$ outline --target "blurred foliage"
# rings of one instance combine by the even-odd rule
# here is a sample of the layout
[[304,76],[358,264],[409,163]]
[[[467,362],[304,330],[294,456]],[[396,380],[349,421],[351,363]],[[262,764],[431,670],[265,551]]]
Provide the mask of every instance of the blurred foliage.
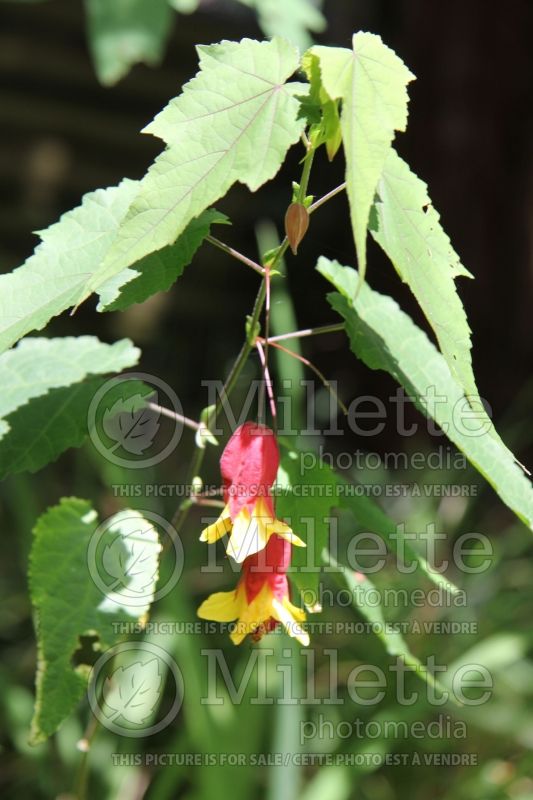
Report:
[[[84,0],[87,18],[87,33],[95,70],[102,84],[110,86],[121,80],[135,64],[142,63],[155,67],[161,62],[173,22],[172,9],[180,14],[194,14],[202,6],[208,8],[218,1],[222,4],[228,0]],[[320,10],[321,0],[230,0],[230,2],[239,2],[253,10],[265,36],[281,35],[304,50],[312,43],[311,33],[323,32],[327,23]],[[44,0],[2,0],[6,2],[41,2]]]
[[[252,648],[230,649],[225,635],[181,633],[153,637],[173,655],[182,670],[187,690],[182,711],[174,724],[148,740],[121,740],[103,730],[94,738],[90,766],[91,798],[210,798],[217,795],[313,800],[531,800],[533,796],[533,638],[530,617],[533,602],[533,542],[472,468],[444,459],[443,467],[418,469],[410,458],[416,452],[437,453],[440,441],[423,434],[399,443],[390,429],[371,446],[381,453],[399,449],[407,460],[392,468],[343,468],[347,478],[367,485],[405,487],[405,491],[379,500],[391,518],[408,520],[413,531],[433,525],[447,537],[438,543],[439,559],[450,558],[454,543],[465,531],[480,531],[490,538],[494,549],[493,566],[483,573],[450,576],[466,594],[467,606],[424,604],[412,611],[411,621],[469,623],[471,633],[404,633],[411,651],[422,661],[432,653],[449,671],[467,661],[477,661],[491,670],[495,689],[490,702],[473,710],[447,705],[438,711],[446,719],[434,737],[417,738],[413,724],[439,721],[435,709],[426,702],[424,685],[414,678],[408,687],[420,693],[413,706],[398,706],[393,690],[378,707],[355,707],[346,694],[345,677],[354,666],[371,663],[385,669],[393,662],[375,635],[315,632],[316,680],[326,696],[329,690],[330,648],[339,651],[338,694],[346,703],[307,705],[253,704],[255,671],[240,704],[203,705],[208,663],[200,654],[203,648],[223,647],[237,685],[248,664]],[[3,766],[0,775],[2,794],[6,798],[67,797],[79,768],[80,754],[75,745],[83,736],[89,712],[86,703],[65,723],[56,737],[33,748],[28,744],[36,656],[26,574],[32,527],[41,510],[64,494],[97,497],[98,507],[105,516],[120,510],[122,501],[108,490],[110,485],[182,482],[193,435],[186,434],[175,461],[141,474],[106,463],[90,446],[64,456],[51,468],[34,476],[16,475],[1,484],[4,555],[0,574],[4,610],[0,618],[3,659],[0,667]],[[197,388],[205,375],[219,375],[241,341],[240,309],[248,306],[250,284],[235,280],[233,269],[220,256],[203,258],[213,287],[231,288],[223,304],[205,289],[206,277],[127,315],[123,321],[100,322],[104,338],[125,334],[146,342],[143,367],[180,387],[192,411],[199,411],[204,399]],[[520,330],[520,302],[530,303],[530,292],[515,277],[525,270],[517,252],[519,238],[508,235],[518,218],[511,200],[497,232],[509,268],[508,284],[502,286],[499,264],[482,256],[494,232],[484,218],[476,258],[464,259],[482,286],[497,287],[496,297],[506,304],[507,329],[491,340],[495,314],[488,299],[473,311],[484,386],[496,400],[497,411],[506,410],[501,429],[504,440],[520,449],[521,459],[531,442],[532,383],[524,381],[528,374],[527,339]],[[123,171],[122,158],[129,158],[128,167],[135,173],[145,156],[120,145],[125,134],[114,127],[113,101],[103,101],[96,127],[89,128],[90,152],[85,166],[74,150],[44,143],[44,151],[36,137],[25,197],[29,209],[23,213],[37,214],[37,226],[53,218],[59,201],[65,209],[71,205],[70,196],[101,182],[97,170]],[[495,20],[490,36],[483,27],[486,22],[486,6],[473,2],[470,11],[462,4],[425,10],[436,39],[422,39],[430,62],[441,38],[452,60],[439,65],[453,91],[454,69],[461,75],[454,49],[465,35],[473,61],[491,52],[497,36],[504,36],[509,18]],[[111,754],[171,754],[270,753],[303,752],[353,756],[353,766],[119,766]],[[194,622],[197,603],[214,587],[200,571],[199,517],[190,518],[185,576],[172,594],[162,600],[152,621]],[[366,379],[356,366],[346,371],[347,348],[334,336],[333,343],[302,344],[306,353],[341,380],[346,399],[365,390],[381,391],[385,398],[393,383]],[[335,35],[371,24],[401,36],[402,25],[418,31],[413,15],[402,5],[354,22],[348,5],[339,2],[333,12]],[[277,666],[289,663],[300,674],[294,692],[303,692],[307,662],[283,634],[269,636],[259,647],[275,647],[280,658],[267,661],[270,681],[282,693],[281,674]],[[22,232],[30,226],[10,192],[3,206],[4,262],[12,261],[27,245]],[[329,322],[329,312],[324,300],[320,309],[311,277],[294,311],[280,294],[278,312],[310,325],[309,307]],[[392,565],[373,579],[379,589],[417,589],[427,592],[433,587],[419,571],[400,580]],[[489,192],[478,178],[476,205],[459,191],[459,203],[446,202],[448,215],[471,222]],[[313,235],[327,240],[330,253],[343,259],[349,247],[335,228],[335,210]],[[438,752],[476,754],[478,763],[472,766],[424,765],[423,755]],[[445,154],[460,146],[463,122],[441,102],[448,130],[441,135]],[[414,496],[413,486],[454,485],[474,487],[469,497]],[[197,327],[197,348],[193,358],[181,352],[169,355],[158,343],[179,338]],[[128,506],[150,508],[168,518],[175,510],[176,498],[127,497]],[[353,609],[328,605],[318,619],[333,623],[353,622]],[[355,529],[352,515],[339,514],[339,559],[344,560],[343,546]],[[207,317],[219,320],[222,335],[210,342],[197,323]],[[421,754],[422,763],[382,764],[387,753]],[[58,105],[53,112],[52,132],[77,122]],[[523,206],[524,189],[512,169],[501,170],[514,181],[512,193],[501,191]],[[479,116],[487,138],[474,136],[474,149],[489,147],[492,117]],[[406,607],[402,603],[386,605],[385,616],[390,622],[402,622]],[[233,20],[207,29],[212,39],[232,36]],[[422,113],[417,146],[422,160],[430,128]],[[321,392],[317,404],[324,424],[329,423],[329,397]],[[68,322],[81,333],[90,329],[90,312]],[[475,51],[473,31],[479,26],[491,49]],[[336,459],[342,446],[336,437],[319,441]],[[243,249],[253,250],[253,227],[239,232]],[[93,88],[87,89],[76,109],[83,107],[90,118]],[[240,193],[223,208],[231,217],[231,203],[246,209],[248,200]],[[520,150],[516,135],[507,150],[495,140],[502,156]],[[128,91],[143,85],[144,73],[133,73]],[[134,112],[147,120],[151,115],[137,98]],[[453,735],[459,721],[466,722],[466,739]],[[30,79],[37,83],[39,62],[30,62]],[[193,10],[194,3],[175,0],[178,11]],[[466,14],[471,26],[466,33],[456,21]],[[357,763],[358,754],[371,753],[372,764]],[[31,123],[39,131],[37,95]],[[335,590],[334,575],[326,575],[325,589]],[[286,375],[287,362],[278,363],[277,379]],[[450,39],[439,21],[448,14]],[[210,474],[216,475],[216,455],[210,455]],[[398,723],[399,738],[383,726]],[[252,364],[241,385],[258,373]],[[58,14],[69,20],[67,5],[59,6]],[[158,72],[148,94],[158,93]],[[42,161],[58,169],[50,178]],[[353,451],[368,444],[367,441],[350,442]],[[10,230],[13,207],[19,229]],[[63,194],[54,194],[55,179],[61,182]],[[244,23],[238,33],[255,35]],[[64,77],[59,70],[53,79],[60,86]],[[16,156],[17,137],[8,144]],[[302,745],[299,730],[310,732]],[[180,79],[166,76],[166,87]],[[495,375],[495,361],[506,361]],[[3,114],[10,114],[9,102],[3,103]],[[269,208],[280,207],[275,195]],[[516,50],[504,39],[508,54]]]

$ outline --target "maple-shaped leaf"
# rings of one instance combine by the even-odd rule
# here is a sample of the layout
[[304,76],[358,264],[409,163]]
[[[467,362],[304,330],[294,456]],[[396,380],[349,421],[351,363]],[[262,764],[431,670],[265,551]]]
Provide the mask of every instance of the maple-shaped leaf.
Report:
[[306,84],[286,82],[298,68],[298,51],[284,39],[276,38],[263,43],[244,38],[241,42],[224,41],[210,46],[199,46],[200,72],[184,86],[183,92],[168,104],[144,130],[165,141],[167,147],[157,158],[140,184],[138,192],[119,228],[118,235],[98,270],[88,278],[84,291],[85,298],[97,287],[145,256],[174,242],[189,222],[226,193],[234,183],[240,182],[254,192],[278,172],[285,158],[288,148],[299,140],[305,121],[298,118],[300,104],[294,95],[306,93]]
[[351,49],[334,47],[315,46],[308,52],[318,59],[322,86],[331,100],[340,100],[342,104],[341,123],[342,138],[346,161],[346,180],[352,226],[357,255],[360,279],[364,281],[366,266],[366,239],[370,212],[379,180],[396,131],[404,131],[406,127],[408,102],[407,85],[414,77],[401,60],[377,35],[359,31],[353,36]]

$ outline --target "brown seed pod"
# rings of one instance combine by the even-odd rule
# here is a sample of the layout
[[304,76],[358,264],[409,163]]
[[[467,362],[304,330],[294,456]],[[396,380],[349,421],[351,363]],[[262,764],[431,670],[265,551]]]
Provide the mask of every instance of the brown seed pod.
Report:
[[306,208],[301,203],[291,203],[288,208],[285,217],[285,231],[293,254],[297,253],[298,247],[306,233],[309,226],[309,214]]

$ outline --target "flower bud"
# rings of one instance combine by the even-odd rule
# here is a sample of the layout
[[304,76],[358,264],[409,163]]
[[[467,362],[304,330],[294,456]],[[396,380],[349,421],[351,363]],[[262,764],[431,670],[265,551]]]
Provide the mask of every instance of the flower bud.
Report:
[[291,203],[287,210],[285,218],[285,231],[293,254],[297,253],[298,247],[306,233],[309,226],[309,214],[305,206],[300,203]]

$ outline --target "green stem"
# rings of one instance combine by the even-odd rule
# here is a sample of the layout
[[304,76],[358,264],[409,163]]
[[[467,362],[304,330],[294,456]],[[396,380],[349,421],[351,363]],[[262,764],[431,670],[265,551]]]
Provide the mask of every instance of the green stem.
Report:
[[91,745],[99,727],[99,721],[95,716],[91,716],[82,740],[80,740],[79,746],[82,745],[82,752],[75,781],[74,796],[77,800],[85,800],[87,795],[88,767],[88,762]]
[[[213,411],[209,415],[205,425],[209,431],[213,428],[225,401],[231,393],[248,358],[255,344],[252,335],[254,330],[257,326],[266,297],[266,283],[263,278],[254,305],[249,326],[250,335],[246,339],[226,380],[222,391],[218,397]],[[186,485],[191,487],[194,479],[198,476],[204,459],[205,449],[197,446],[189,470]],[[186,497],[179,507],[171,523],[178,533],[185,522],[192,504]]]
[[[266,297],[266,285],[267,275],[266,270],[261,268],[263,278],[255,301],[248,327],[248,334],[213,409],[206,421],[207,430],[212,430],[223,406],[225,400],[229,397],[250,354],[255,346],[255,334],[264,305]],[[308,150],[304,163],[300,185],[299,199],[302,203],[307,193],[310,173],[314,156],[314,150]],[[194,478],[198,476],[203,462],[205,449],[197,446],[188,473],[186,486],[192,486]],[[189,498],[185,498],[174,516],[171,523],[178,533],[186,520],[192,504]],[[290,245],[286,235],[269,266],[268,272],[275,270]],[[221,249],[230,254],[242,260],[235,250],[224,245]],[[209,237],[210,241],[215,237]]]
[[314,157],[315,149],[309,148],[307,153],[304,162],[298,198],[299,203],[303,204],[307,195],[309,179]]

